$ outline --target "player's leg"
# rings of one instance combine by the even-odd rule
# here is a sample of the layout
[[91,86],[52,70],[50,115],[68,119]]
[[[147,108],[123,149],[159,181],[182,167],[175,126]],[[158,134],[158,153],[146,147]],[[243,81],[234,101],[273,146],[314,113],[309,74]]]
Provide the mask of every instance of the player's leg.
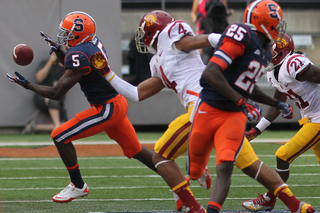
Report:
[[123,151],[124,155],[130,159],[133,158],[138,160],[154,171],[157,172],[157,171],[153,163],[152,158],[154,151],[142,145],[141,144],[138,139],[135,130],[127,117],[125,117],[121,123],[120,123],[116,126],[107,130],[106,132],[110,138],[114,140],[119,144]]
[[305,123],[296,134],[293,138],[279,148],[276,153],[277,161],[277,167],[276,169],[279,174],[285,183],[289,177],[290,165],[293,161],[295,159],[308,150],[317,144],[320,140],[320,136],[318,135],[320,130],[320,124],[316,123]]
[[68,202],[78,197],[87,195],[89,193],[88,188],[81,176],[79,166],[78,164],[76,151],[72,143],[72,141],[94,135],[104,131],[109,128],[114,126],[121,122],[125,118],[126,114],[124,113],[119,113],[119,108],[118,106],[120,101],[115,101],[113,102],[88,109],[77,114],[76,116],[54,130],[51,135],[62,160],[64,163],[70,175],[71,183],[66,188],[52,198],[56,202]]
[[[155,147],[155,153],[153,156],[153,161],[157,168],[158,172],[166,182],[169,186],[173,192],[177,194],[177,210],[181,210],[182,206],[182,203],[186,206],[186,208],[192,209],[192,211],[196,211],[200,209],[200,205],[198,203],[195,199],[190,189],[189,184],[185,176],[180,168],[174,161],[176,158],[187,151],[187,147],[188,137],[190,130],[191,123],[189,121],[190,114],[192,109],[190,108],[188,113],[184,114],[180,116],[170,123],[168,128],[160,139],[156,142]],[[182,202],[178,200],[180,198]]]
[[231,183],[231,177],[233,169],[234,163],[241,149],[243,141],[245,128],[246,124],[246,116],[241,112],[222,112],[220,116],[217,119],[219,124],[220,124],[216,131],[214,138],[214,142],[216,153],[216,165],[217,177],[211,191],[210,199],[208,207],[208,213],[215,213],[219,212],[224,202],[227,197],[230,187]]
[[312,212],[313,209],[311,205],[300,202],[292,193],[288,186],[286,185],[277,172],[276,172],[259,160],[252,148],[252,147],[247,139],[245,139],[243,147],[236,161],[236,166],[249,176],[255,179],[269,190],[265,195],[261,195],[257,198],[252,200],[243,202],[243,207],[249,210],[254,212],[263,211],[271,211],[274,207],[277,198],[278,196],[288,208],[293,212],[298,212],[303,208],[307,209],[307,212]]

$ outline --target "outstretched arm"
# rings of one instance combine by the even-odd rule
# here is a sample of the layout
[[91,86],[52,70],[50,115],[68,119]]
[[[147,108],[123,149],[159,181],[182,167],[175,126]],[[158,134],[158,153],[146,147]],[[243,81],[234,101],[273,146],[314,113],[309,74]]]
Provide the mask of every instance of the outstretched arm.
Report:
[[147,79],[142,82],[137,86],[134,86],[116,75],[111,71],[111,73],[109,73],[114,75],[107,75],[106,78],[109,82],[116,90],[119,93],[125,97],[129,100],[133,102],[138,102],[148,98],[154,95],[160,91],[165,87],[160,78],[152,77]]
[[181,38],[179,41],[175,42],[175,44],[176,48],[187,53],[193,50],[200,49],[208,47],[216,47],[216,45],[218,42],[221,36],[221,34],[213,33],[209,34],[203,34],[195,36],[187,35]]

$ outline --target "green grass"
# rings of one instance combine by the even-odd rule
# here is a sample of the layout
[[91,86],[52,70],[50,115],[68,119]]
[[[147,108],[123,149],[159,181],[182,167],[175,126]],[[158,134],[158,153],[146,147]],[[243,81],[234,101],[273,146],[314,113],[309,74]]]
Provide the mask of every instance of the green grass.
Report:
[[[51,198],[68,184],[70,180],[67,172],[60,158],[17,158],[13,159],[5,158],[0,158],[0,196],[2,203],[2,212],[50,213],[54,212],[65,213],[100,212],[113,212],[136,211],[144,212],[157,211],[175,211],[175,205],[172,194],[163,179],[136,160],[125,158],[126,157],[93,157],[79,158],[82,176],[90,188],[89,196],[64,204],[53,203]],[[288,183],[296,196],[302,200],[311,203],[316,209],[320,209],[319,186],[319,171],[316,158],[311,150],[295,160],[291,168],[291,174]],[[262,193],[266,191],[258,182],[246,176],[235,167],[230,192],[222,210],[243,210],[241,203],[246,200],[256,197],[258,193]],[[274,154],[280,145],[265,143],[251,143],[254,149],[262,161],[274,169],[276,161]],[[49,134],[37,135],[1,135],[1,142],[12,141],[51,141]],[[202,190],[196,181],[191,181],[191,188],[200,205],[206,206],[208,201],[210,191]],[[291,138],[296,132],[272,132],[266,131],[258,138]],[[157,140],[162,133],[138,133],[139,140]],[[215,178],[215,160],[213,151],[209,164],[209,169]],[[180,157],[176,161],[185,173],[185,167],[186,155]],[[106,140],[105,134],[99,134],[86,140],[98,140]],[[288,210],[282,202],[278,200],[275,210]]]
[[[35,142],[52,141],[51,138],[50,134],[43,133],[45,134],[29,134],[25,135],[5,134],[1,134],[0,139],[0,143],[3,142]],[[256,139],[285,139],[290,138],[295,135],[296,131],[270,131],[266,130]],[[163,132],[137,132],[137,137],[138,135],[139,140],[156,140],[160,138],[162,136]],[[101,133],[90,137],[78,140],[79,141],[112,141],[105,133]]]

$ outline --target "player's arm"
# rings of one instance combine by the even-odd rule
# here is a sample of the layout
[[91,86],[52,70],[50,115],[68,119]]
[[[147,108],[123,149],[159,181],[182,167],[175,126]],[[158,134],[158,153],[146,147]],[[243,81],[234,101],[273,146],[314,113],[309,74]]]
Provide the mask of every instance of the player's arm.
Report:
[[139,84],[138,86],[134,86],[126,81],[117,76],[113,71],[110,71],[108,75],[106,75],[106,78],[116,91],[125,97],[129,100],[133,102],[138,102],[148,98],[154,95],[160,91],[165,87],[160,78],[155,77],[151,77],[147,79],[140,83]]
[[277,100],[269,96],[262,91],[258,85],[255,85],[251,95],[250,98],[251,99],[256,102],[260,103],[274,107],[277,101]]
[[215,89],[221,94],[223,95],[230,100],[236,103],[242,98],[242,96],[230,86],[228,82],[225,78],[222,73],[222,69],[219,65],[215,63],[210,61],[207,66],[202,75],[202,78],[209,83],[209,85]]
[[[215,52],[215,53],[208,63],[206,68],[202,74],[202,78],[207,81],[209,85],[215,89],[220,93],[230,100],[236,103],[243,98],[237,91],[232,88],[222,73],[236,58],[241,56],[244,52],[245,48],[244,44],[234,42],[229,38],[224,38],[219,47]],[[225,54],[219,54],[223,52]]]
[[315,83],[320,83],[320,68],[314,65],[310,64],[310,66],[305,69],[307,70],[303,71],[300,75],[297,75],[296,79],[299,81],[307,81]]
[[[257,125],[248,132],[246,134],[246,138],[250,141],[257,137],[257,136],[261,134],[261,132],[267,128],[275,119],[279,116],[280,112],[276,107],[269,106],[266,113],[264,117],[261,118]],[[286,102],[287,97],[277,90],[275,90],[274,95],[274,99],[282,102]]]
[[80,80],[81,76],[87,72],[88,72],[88,69],[76,70],[67,69],[64,74],[57,82],[54,87],[48,86],[38,85],[33,83],[29,83],[27,88],[42,96],[51,99],[56,100],[60,100],[76,83]]
[[216,45],[218,42],[221,36],[221,34],[213,33],[209,34],[203,34],[195,36],[190,35],[186,35],[179,40],[180,41],[175,42],[175,45],[177,49],[188,53],[189,52],[193,50],[200,49],[208,47],[216,47]]

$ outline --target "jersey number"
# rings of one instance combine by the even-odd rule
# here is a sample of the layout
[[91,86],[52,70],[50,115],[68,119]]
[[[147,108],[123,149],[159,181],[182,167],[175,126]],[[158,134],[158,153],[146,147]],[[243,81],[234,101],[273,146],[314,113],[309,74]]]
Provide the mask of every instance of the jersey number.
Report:
[[181,23],[184,21],[176,21],[170,28],[168,31],[168,35],[170,38],[170,33],[173,27],[177,24],[179,24],[178,33],[180,34],[184,33],[182,34],[186,34],[187,33],[187,29],[186,31],[185,29]]
[[290,89],[290,90],[286,92],[288,93],[283,93],[285,96],[292,100],[294,99],[298,99],[300,101],[295,101],[296,106],[300,109],[303,109],[309,106],[309,103],[308,102],[303,100],[301,96],[300,96],[295,93]]
[[80,60],[78,59],[80,55],[79,54],[75,54],[73,55],[72,56],[73,66],[76,67],[80,66]]
[[294,67],[295,71],[298,71],[303,65],[304,67],[304,63],[296,57],[290,62],[289,66]]
[[160,70],[162,78],[167,88],[168,86],[168,88],[173,90],[177,93],[178,93],[176,89],[177,84],[176,83],[175,81],[171,82],[169,80],[166,76],[163,70],[162,66],[160,66]]
[[226,33],[226,36],[234,38],[237,41],[241,41],[244,37],[244,33],[247,33],[247,30],[244,28],[240,26],[234,24],[232,25],[228,28],[228,29]]
[[254,88],[254,86],[257,82],[258,81],[257,78],[260,78],[263,74],[265,70],[265,66],[261,66],[259,62],[257,61],[251,61],[249,64],[248,68],[249,70],[243,72],[238,78],[235,83],[235,85],[236,85],[243,90],[251,94]]

